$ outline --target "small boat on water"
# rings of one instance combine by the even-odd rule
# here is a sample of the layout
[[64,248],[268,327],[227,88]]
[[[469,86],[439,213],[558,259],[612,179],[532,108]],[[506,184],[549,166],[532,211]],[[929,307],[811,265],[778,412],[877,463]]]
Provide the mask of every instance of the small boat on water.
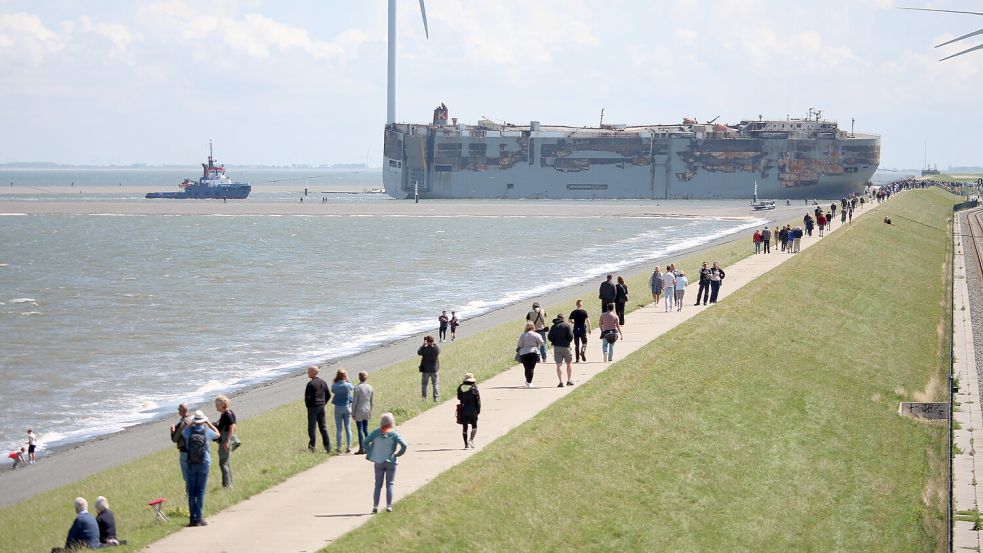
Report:
[[210,140],[209,147],[210,151],[207,164],[203,163],[203,175],[196,181],[185,178],[179,186],[182,190],[178,192],[154,192],[146,194],[145,198],[152,199],[160,198],[173,199],[246,199],[251,191],[251,186],[247,183],[234,182],[226,175],[224,165],[217,165],[213,155],[212,144]]

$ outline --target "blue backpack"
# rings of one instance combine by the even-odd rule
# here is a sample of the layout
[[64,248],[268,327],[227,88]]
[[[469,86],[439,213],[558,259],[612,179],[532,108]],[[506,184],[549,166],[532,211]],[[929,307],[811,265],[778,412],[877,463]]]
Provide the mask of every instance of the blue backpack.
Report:
[[205,430],[202,426],[192,426],[191,434],[187,442],[188,464],[204,464],[206,461],[206,454],[209,446]]

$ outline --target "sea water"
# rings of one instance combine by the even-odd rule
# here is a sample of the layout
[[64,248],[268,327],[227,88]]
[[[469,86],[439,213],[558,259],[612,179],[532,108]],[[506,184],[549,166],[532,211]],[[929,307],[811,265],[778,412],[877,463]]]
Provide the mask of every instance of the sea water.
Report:
[[26,428],[33,427],[47,447],[76,442],[173,413],[178,402],[196,403],[295,371],[312,362],[332,360],[435,327],[440,310],[456,310],[464,322],[462,334],[467,335],[467,319],[512,302],[533,299],[547,292],[751,228],[760,221],[708,218],[635,217],[405,216],[36,215],[0,216],[0,444],[9,451],[24,441]]

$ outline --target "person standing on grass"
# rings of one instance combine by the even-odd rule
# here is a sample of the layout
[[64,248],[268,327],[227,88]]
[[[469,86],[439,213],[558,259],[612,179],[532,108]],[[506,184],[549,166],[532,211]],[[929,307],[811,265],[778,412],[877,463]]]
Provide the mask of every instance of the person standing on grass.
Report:
[[519,337],[517,342],[516,351],[524,368],[525,378],[525,384],[527,388],[532,387],[532,382],[536,365],[540,359],[540,348],[545,347],[543,337],[536,331],[533,322],[526,322],[525,326],[525,330]]
[[449,319],[446,311],[442,311],[441,315],[438,317],[439,325],[439,331],[438,336],[440,343],[444,342],[446,338],[446,334],[449,322]]
[[709,302],[710,304],[714,304],[717,302],[720,288],[726,275],[725,271],[719,266],[718,262],[714,262],[710,272],[710,282],[711,292]]
[[407,445],[395,430],[395,419],[393,414],[388,412],[381,415],[380,427],[372,432],[365,440],[366,459],[374,463],[375,479],[372,514],[377,513],[384,480],[386,485],[387,512],[392,512],[394,499],[394,488],[397,463],[397,458],[406,453]]
[[348,378],[345,368],[339,368],[333,381],[332,386],[332,392],[333,396],[331,401],[334,406],[334,415],[336,430],[336,447],[335,452],[340,454],[341,436],[343,427],[346,437],[346,453],[351,453],[351,447],[352,435],[350,426],[352,411],[352,397],[353,387]]
[[34,433],[32,428],[28,428],[27,432],[28,460],[29,464],[36,464],[36,450],[38,442],[37,435]]
[[628,288],[622,276],[617,276],[615,305],[615,309],[621,325],[625,325],[625,306],[628,300]]
[[455,311],[451,311],[451,317],[449,321],[449,325],[451,337],[451,341],[456,341],[456,330],[459,325],[460,327],[460,321],[456,315]]
[[685,289],[688,283],[688,279],[683,271],[680,271],[680,275],[676,278],[675,293],[675,300],[677,307],[676,311],[681,311],[683,307],[683,300]]
[[209,449],[209,444],[220,436],[218,430],[207,418],[202,411],[196,410],[189,426],[183,430],[183,436],[188,448],[188,462],[189,472],[187,491],[189,506],[190,520],[188,526],[206,526],[207,522],[203,518],[203,509],[211,459]]
[[614,283],[612,282],[613,276],[608,274],[605,281],[600,284],[599,291],[599,298],[601,302],[601,313],[606,312],[609,304],[613,304],[616,298],[617,292]]
[[305,388],[304,400],[307,411],[307,427],[309,440],[308,450],[314,453],[316,445],[316,429],[320,433],[325,451],[330,452],[330,442],[326,428],[325,413],[325,406],[332,396],[326,382],[319,377],[319,367],[313,365],[307,368],[307,374],[310,379]]
[[761,231],[756,228],[752,238],[754,249],[754,254],[761,254],[761,248],[762,238]]
[[540,306],[540,302],[533,302],[531,310],[527,313],[526,320],[533,323],[536,332],[540,334],[542,341],[540,351],[542,362],[547,362],[547,353],[546,338],[548,329],[546,324],[547,314]]
[[353,415],[356,425],[359,443],[359,448],[356,454],[360,455],[365,453],[364,446],[364,440],[368,434],[368,422],[371,416],[373,406],[374,392],[373,387],[367,383],[368,373],[365,371],[360,371],[358,375],[360,383],[354,388],[353,397]]
[[553,347],[554,357],[556,365],[556,371],[559,382],[558,387],[563,387],[564,383],[562,370],[562,366],[565,361],[566,364],[566,386],[573,386],[572,375],[572,362],[573,358],[570,349],[570,345],[573,341],[574,337],[572,326],[564,320],[563,313],[556,316],[548,334],[548,338]]
[[[600,334],[602,345],[602,360],[612,361],[614,348],[615,343],[619,337],[623,337],[622,331],[617,317],[613,312],[613,303],[612,309],[601,314],[599,321]],[[669,290],[667,287],[666,297],[669,298]],[[666,274],[672,274],[668,269]]]
[[[573,326],[574,343],[576,355],[576,362],[586,361],[587,336],[592,332],[591,323],[588,312],[583,307],[583,301],[579,299],[576,302],[576,309],[570,313],[569,319]],[[659,280],[661,281],[661,275]]]
[[186,404],[183,403],[178,406],[177,411],[179,415],[179,421],[170,427],[171,440],[175,443],[179,453],[179,462],[183,479],[187,489],[188,481],[188,456],[186,443],[183,436],[184,430],[190,426],[192,418],[189,414]]
[[439,368],[439,358],[440,350],[439,346],[435,344],[433,336],[427,335],[417,353],[421,358],[419,369],[421,373],[421,393],[422,399],[427,400],[427,390],[428,382],[432,382],[432,392],[434,402],[437,402],[439,397],[439,380],[438,376]]
[[653,299],[654,305],[658,305],[660,303],[663,290],[663,285],[662,274],[659,266],[656,266],[649,280],[649,284]]
[[665,311],[668,312],[673,307],[674,301],[674,290],[676,278],[675,274],[673,273],[671,265],[666,267],[666,271],[662,274],[663,284],[663,293],[665,297]]
[[220,413],[220,417],[217,429],[220,435],[219,444],[219,464],[222,475],[222,484],[225,489],[231,489],[233,484],[233,480],[230,462],[230,457],[232,452],[235,448],[232,443],[238,441],[235,437],[237,426],[237,420],[235,415],[231,408],[231,403],[228,397],[220,395],[215,398],[215,409]]
[[763,245],[763,250],[765,254],[770,254],[770,244],[772,236],[772,231],[766,226],[763,230],[761,234],[762,241]]
[[[480,394],[474,377],[472,373],[466,373],[462,382],[457,389],[457,397],[460,404],[461,413],[462,435],[464,442],[464,448],[475,448],[474,441],[477,433],[478,415],[480,414],[481,406]],[[471,426],[470,437],[468,431],[469,424]]]
[[[699,269],[698,291],[695,305],[700,305],[701,301],[705,305],[709,298],[710,286],[710,270],[707,262],[703,262],[700,271]],[[682,297],[680,294],[678,297]]]

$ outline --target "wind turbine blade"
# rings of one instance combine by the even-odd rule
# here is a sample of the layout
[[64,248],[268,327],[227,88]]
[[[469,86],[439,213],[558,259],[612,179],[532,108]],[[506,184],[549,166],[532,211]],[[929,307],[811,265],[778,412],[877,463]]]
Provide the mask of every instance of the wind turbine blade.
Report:
[[938,61],[944,61],[973,51],[983,49],[983,43],[974,47],[968,49],[946,57]]
[[939,12],[950,13],[965,14],[978,15],[983,16],[983,12],[960,11],[954,10],[935,9],[923,8],[900,7],[897,9],[905,10],[918,11]]
[[983,34],[983,28],[973,32],[948,41],[935,46],[936,48],[948,45],[961,40],[974,36]]
[[428,26],[426,13],[424,0],[419,0],[420,8],[424,26],[426,37],[429,38]]

